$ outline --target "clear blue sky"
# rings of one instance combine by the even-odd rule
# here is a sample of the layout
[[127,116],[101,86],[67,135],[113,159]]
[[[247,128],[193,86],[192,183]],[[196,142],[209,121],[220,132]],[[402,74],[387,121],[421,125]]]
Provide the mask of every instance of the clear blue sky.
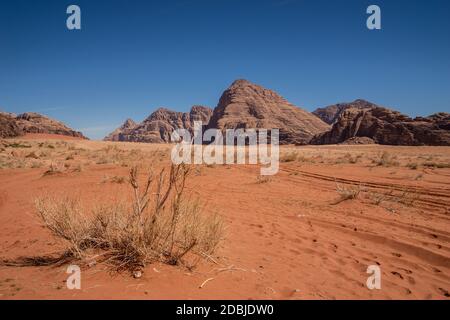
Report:
[[[117,0],[0,0],[0,109],[11,112],[36,111],[61,120],[92,138],[101,138],[129,117],[140,122],[160,105],[185,112],[195,103],[215,107],[223,90],[235,79],[244,78],[277,91],[293,103],[311,111],[317,107],[362,98],[397,109],[412,116],[429,114],[439,111],[450,112],[450,0],[413,1],[401,0],[257,0],[167,0],[163,1]],[[382,31],[369,31],[366,27],[366,7],[377,3],[382,9]],[[71,4],[80,5],[82,13],[82,31],[69,31],[66,27],[66,7]]]

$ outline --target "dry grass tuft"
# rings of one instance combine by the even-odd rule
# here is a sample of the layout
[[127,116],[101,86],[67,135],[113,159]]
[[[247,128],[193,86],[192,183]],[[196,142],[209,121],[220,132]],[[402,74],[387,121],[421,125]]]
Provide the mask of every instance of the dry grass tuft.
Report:
[[379,159],[375,161],[376,165],[386,167],[398,166],[401,164],[397,161],[396,160],[396,156],[392,156],[391,154],[386,151],[384,151],[381,155]]
[[347,186],[345,185],[341,185],[336,182],[336,190],[340,197],[331,204],[335,205],[347,200],[352,200],[358,198],[359,194],[363,191],[361,185],[356,186],[354,185]]
[[48,176],[57,175],[63,173],[63,169],[59,168],[61,167],[53,163],[52,162],[48,170],[43,173],[43,176]]
[[36,200],[36,208],[45,225],[55,236],[64,240],[68,246],[63,254],[55,258],[42,257],[22,258],[15,261],[16,265],[39,265],[56,263],[70,259],[84,259],[88,250],[100,250],[104,252],[103,257],[117,270],[127,270],[133,272],[143,269],[149,262],[160,261],[173,265],[182,264],[191,269],[204,255],[211,255],[216,249],[223,236],[223,223],[217,215],[204,215],[198,202],[184,198],[185,183],[190,171],[186,165],[172,166],[167,176],[164,169],[156,177],[150,172],[143,186],[139,183],[137,166],[131,169],[129,180],[133,195],[132,203],[119,202],[97,206],[88,213],[79,201],[68,197],[58,199],[40,198]]
[[296,161],[298,157],[298,153],[296,151],[281,155],[280,160],[280,162],[284,162],[284,163],[288,162],[292,162]]
[[272,180],[270,176],[266,176],[258,175],[257,178],[257,184],[263,184],[271,182]]

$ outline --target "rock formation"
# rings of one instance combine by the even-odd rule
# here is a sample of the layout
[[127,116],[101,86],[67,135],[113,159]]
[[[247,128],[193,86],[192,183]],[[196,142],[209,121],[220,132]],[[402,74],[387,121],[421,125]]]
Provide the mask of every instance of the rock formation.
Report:
[[427,117],[420,117],[413,119],[399,112],[378,106],[370,108],[349,108],[343,111],[333,125],[330,131],[318,135],[313,138],[311,144],[333,144],[342,143],[356,137],[364,137],[371,138],[375,143],[389,145],[406,145],[410,146],[427,145],[450,145],[450,114],[446,113],[440,113]]
[[204,125],[207,125],[212,115],[212,111],[210,108],[202,106],[193,106],[189,113],[178,112],[169,110],[165,108],[159,108],[140,124],[136,124],[133,122],[127,122],[122,126],[106,137],[104,140],[109,141],[147,142],[148,143],[166,143],[171,142],[170,136],[175,129],[186,129],[192,132],[194,123],[194,121],[202,121]]
[[15,120],[16,116],[13,114],[2,112],[0,112],[0,138],[7,138],[19,136],[23,134],[22,130],[17,125]]
[[244,129],[256,129],[263,128],[280,130],[280,144],[307,144],[313,136],[329,129],[329,125],[310,113],[293,105],[272,90],[269,90],[245,80],[237,80],[223,93],[216,108],[215,108],[210,122],[207,128],[216,128],[221,130],[241,128]]
[[104,141],[124,141],[124,140],[123,136],[128,134],[131,130],[135,128],[137,125],[132,119],[127,119],[122,126],[121,126],[104,138]]
[[341,103],[333,105],[328,106],[323,108],[319,108],[312,112],[315,115],[325,122],[331,125],[337,120],[344,111],[351,108],[362,109],[377,107],[378,105],[372,103],[362,99],[358,99],[354,101],[349,103]]
[[86,139],[81,132],[75,131],[64,124],[63,123],[37,113],[30,112],[17,115],[10,113],[2,113],[0,115],[0,137],[13,137],[22,135],[28,133],[33,133],[54,134],[75,137]]

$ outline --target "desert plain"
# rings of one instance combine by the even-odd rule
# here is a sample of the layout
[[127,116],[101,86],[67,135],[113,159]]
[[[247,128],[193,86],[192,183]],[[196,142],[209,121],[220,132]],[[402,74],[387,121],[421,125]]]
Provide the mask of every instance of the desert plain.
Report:
[[[68,265],[19,267],[0,263],[0,299],[450,299],[450,147],[425,147],[364,145],[328,145],[324,146],[282,146],[280,150],[280,171],[276,176],[260,177],[260,165],[196,165],[186,183],[186,194],[199,199],[204,212],[215,212],[223,219],[225,228],[223,238],[214,254],[201,260],[194,269],[157,262],[147,265],[140,277],[133,277],[127,272],[114,272],[94,256],[88,261],[81,261],[81,290],[69,290],[66,285]],[[44,195],[80,197],[87,206],[102,202],[114,201],[129,194],[128,177],[131,166],[140,165],[143,173],[150,168],[155,170],[170,166],[171,144],[155,144],[91,141],[52,135],[28,134],[23,137],[2,140],[0,155],[0,262],[20,257],[52,254],[65,245],[44,226],[36,211],[35,199]],[[370,265],[379,265],[381,272],[381,290],[369,290],[366,285]]]

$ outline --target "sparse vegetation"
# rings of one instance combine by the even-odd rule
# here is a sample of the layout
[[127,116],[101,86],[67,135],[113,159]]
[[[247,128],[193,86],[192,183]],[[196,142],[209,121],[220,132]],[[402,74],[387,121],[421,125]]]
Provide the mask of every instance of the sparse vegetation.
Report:
[[417,170],[418,168],[418,164],[414,162],[414,163],[411,162],[407,164],[407,167],[413,170]]
[[294,151],[295,152],[290,152],[286,154],[284,154],[280,156],[280,162],[284,162],[284,163],[288,162],[292,162],[296,161],[298,157],[298,153]]
[[51,164],[48,170],[43,173],[43,176],[49,176],[63,173],[63,169],[59,168],[61,167],[56,164],[52,163]]
[[44,224],[55,236],[64,240],[68,247],[59,257],[32,257],[3,262],[10,265],[45,265],[63,263],[73,260],[86,258],[88,250],[102,250],[106,262],[113,266],[115,270],[127,270],[133,272],[143,269],[148,262],[160,261],[173,265],[181,264],[191,269],[203,256],[212,254],[223,237],[223,223],[217,215],[204,215],[198,201],[189,200],[184,196],[185,184],[190,171],[188,167],[183,165],[176,166],[172,165],[167,177],[163,169],[156,177],[150,172],[143,187],[139,183],[138,169],[134,166],[130,172],[129,180],[133,195],[133,203],[119,202],[97,206],[91,212],[87,212],[80,201],[69,197],[57,198],[40,198],[36,200],[36,207]]
[[362,189],[361,185],[356,185],[358,186],[352,185],[348,186],[344,185],[341,185],[336,182],[336,190],[339,196],[340,197],[331,204],[335,205],[338,204],[344,201],[358,198],[359,194],[361,193]]
[[397,161],[396,160],[396,156],[392,156],[391,154],[386,151],[384,151],[381,155],[379,159],[376,161],[374,162],[378,165],[376,166],[390,167],[394,166],[398,166],[401,164]]
[[271,182],[271,178],[270,176],[266,176],[258,175],[257,178],[257,183],[259,184],[263,184]]
[[31,148],[31,145],[25,144],[18,142],[14,142],[10,144],[9,143],[8,147],[15,148]]
[[450,163],[444,163],[430,162],[426,162],[422,164],[424,165],[422,166],[429,168],[439,168],[441,169],[446,168],[450,168]]

